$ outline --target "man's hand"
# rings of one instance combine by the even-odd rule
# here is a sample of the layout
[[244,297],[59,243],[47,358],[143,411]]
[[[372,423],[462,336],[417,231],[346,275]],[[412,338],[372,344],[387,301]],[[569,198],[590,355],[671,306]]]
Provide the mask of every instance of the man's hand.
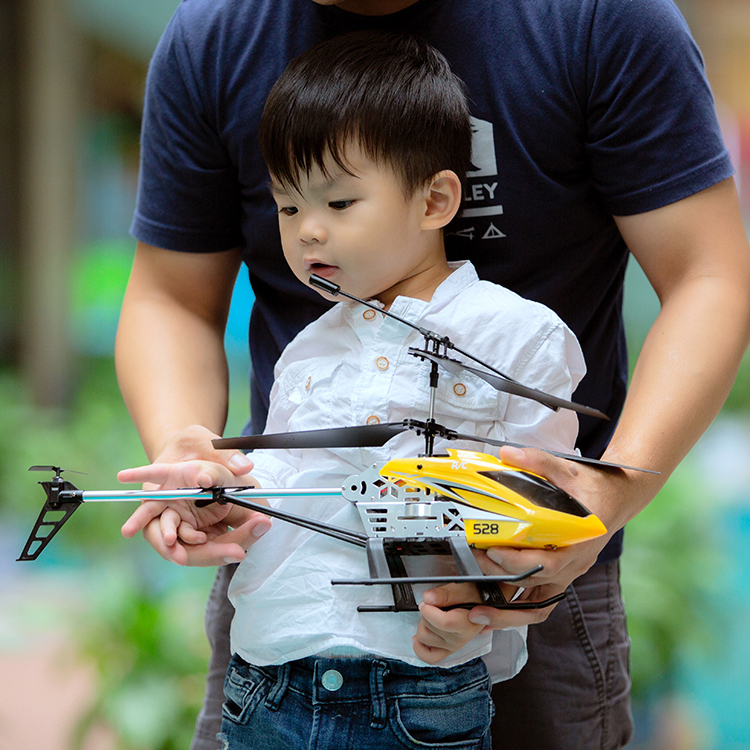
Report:
[[[575,497],[600,518],[607,528],[607,534],[594,540],[552,550],[500,547],[474,551],[475,557],[485,575],[516,575],[540,564],[544,568],[523,582],[524,589],[515,601],[539,602],[563,592],[569,585],[591,567],[610,538],[626,521],[617,512],[629,506],[635,496],[653,491],[652,484],[661,480],[645,473],[640,477],[634,477],[638,472],[590,467],[552,456],[539,450],[504,447],[500,452],[500,458],[509,464],[545,477],[562,489]],[[547,619],[555,605],[540,609],[527,609],[501,610],[485,606],[477,606],[468,613],[469,621],[493,630],[538,623]],[[424,601],[437,608],[473,600],[458,588],[446,586],[424,592]],[[648,487],[641,486],[644,480]]]
[[[230,505],[213,504],[199,509],[190,501],[145,501],[131,516],[122,528],[123,535],[130,538],[142,530],[145,538],[163,558],[181,565],[211,566],[239,562],[244,558],[246,549],[270,528],[270,520],[265,516]],[[154,464],[120,472],[117,478],[123,482],[142,482],[145,489],[171,489],[189,487],[238,486],[254,486],[255,482],[249,472],[253,463],[241,453],[215,450],[210,441],[218,436],[201,426],[193,426],[174,435]]]

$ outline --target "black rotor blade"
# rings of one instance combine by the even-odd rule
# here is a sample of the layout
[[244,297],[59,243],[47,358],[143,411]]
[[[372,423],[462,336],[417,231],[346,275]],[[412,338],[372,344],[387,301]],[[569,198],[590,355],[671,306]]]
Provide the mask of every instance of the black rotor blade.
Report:
[[581,414],[609,420],[608,416],[597,409],[564,399],[524,385],[513,380],[478,369],[443,355],[416,349],[409,350],[416,355],[431,360],[452,374],[458,374],[462,371],[467,371],[476,375],[500,391],[515,395],[532,399],[552,409],[557,410],[561,408],[569,409]]
[[605,461],[575,454],[571,454],[517,443],[490,438],[486,438],[453,432],[452,431],[444,436],[450,439],[456,439],[465,440],[483,443],[499,447],[509,446],[523,449],[528,448],[535,448],[551,455],[576,462],[588,464],[600,467],[623,469],[630,470],[659,475],[660,472],[653,470]]
[[216,439],[211,442],[216,449],[236,449],[285,448],[290,449],[305,448],[375,447],[384,445],[390,439],[411,428],[403,422],[379,424],[292,432],[262,435],[255,435]]
[[48,465],[36,465],[29,467],[28,471],[52,472],[59,476],[64,472],[82,475],[86,474],[83,472],[72,470],[65,470],[58,466]]

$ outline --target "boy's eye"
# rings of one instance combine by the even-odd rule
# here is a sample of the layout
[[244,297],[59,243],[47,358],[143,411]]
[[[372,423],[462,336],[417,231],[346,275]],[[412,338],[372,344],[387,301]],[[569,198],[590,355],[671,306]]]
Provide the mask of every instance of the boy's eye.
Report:
[[279,208],[279,214],[289,216],[295,215],[298,211],[297,207],[291,206],[283,206]]
[[330,201],[328,205],[331,208],[335,210],[342,210],[347,208],[353,204],[355,200],[337,200],[335,201]]

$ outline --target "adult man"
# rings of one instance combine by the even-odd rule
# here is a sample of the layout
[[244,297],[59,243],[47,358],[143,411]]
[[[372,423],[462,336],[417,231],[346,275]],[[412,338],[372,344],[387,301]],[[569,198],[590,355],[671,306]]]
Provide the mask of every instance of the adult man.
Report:
[[[606,539],[555,552],[496,550],[482,562],[488,571],[520,572],[538,561],[545,566],[531,595],[543,599],[577,580],[566,601],[551,611],[500,612],[479,608],[471,615],[493,627],[530,623],[530,662],[516,679],[495,688],[499,744],[504,747],[622,747],[629,735],[627,645],[616,577],[622,526],[645,506],[712,419],[728,392],[747,340],[750,311],[750,267],[747,242],[700,57],[671,0],[568,2],[564,0],[233,0],[188,0],[179,8],[154,57],[147,96],[140,198],[133,231],[140,240],[122,313],[117,352],[121,387],[150,459],[172,462],[195,456],[233,464],[241,476],[248,462],[211,452],[207,430],[219,434],[225,424],[227,379],[222,336],[232,287],[242,258],[247,263],[256,297],[250,341],[254,371],[252,415],[256,432],[262,427],[273,362],[292,335],[322,310],[314,296],[286,273],[275,230],[275,216],[256,145],[256,129],[265,95],[290,58],[318,41],[346,31],[378,25],[418,33],[443,52],[468,87],[475,127],[474,156],[464,211],[446,237],[450,257],[472,259],[481,275],[552,307],[580,337],[589,370],[575,397],[620,418],[616,428],[582,420],[578,447],[616,462],[659,469],[661,476],[583,468],[532,451],[503,453],[518,465],[546,475],[598,514],[611,532]],[[628,248],[638,260],[663,304],[643,349],[625,402],[626,364],[620,310],[622,281]],[[163,556],[193,564],[240,558],[252,537],[252,525],[196,548],[166,544],[154,522],[145,535]],[[199,728],[194,748],[214,748],[213,729]],[[434,603],[446,603],[447,591],[436,591]]]

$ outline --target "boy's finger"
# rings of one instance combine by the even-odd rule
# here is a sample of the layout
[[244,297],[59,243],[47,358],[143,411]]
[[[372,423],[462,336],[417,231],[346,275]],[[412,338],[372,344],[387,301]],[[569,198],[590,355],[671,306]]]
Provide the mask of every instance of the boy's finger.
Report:
[[446,611],[422,602],[419,607],[423,622],[432,630],[436,630],[446,634],[456,634],[466,632],[467,628],[475,628],[470,623],[466,610],[456,610]]
[[484,625],[490,630],[500,630],[511,627],[517,627],[544,622],[549,616],[557,604],[553,604],[548,607],[541,609],[522,609],[502,610],[484,606],[477,606],[469,612],[469,621],[479,625]]
[[434,607],[443,607],[470,602],[476,602],[481,601],[476,588],[473,584],[448,584],[424,592],[423,597],[424,602]]
[[203,544],[193,545],[184,545],[179,540],[171,546],[166,545],[162,536],[158,519],[155,519],[143,529],[143,535],[146,540],[162,558],[181,566],[212,567],[243,561],[245,554],[244,550],[239,544],[232,542],[219,542],[209,541]]
[[182,521],[179,513],[172,508],[166,507],[159,517],[160,529],[161,535],[166,545],[171,546],[176,543],[178,536],[178,529]]
[[145,539],[160,556],[166,560],[182,566],[188,564],[188,559],[187,554],[183,546],[179,543],[167,545],[164,540],[161,532],[160,519],[156,518],[144,527],[142,532]]
[[447,650],[442,648],[431,647],[421,642],[416,635],[412,639],[413,645],[413,649],[416,656],[423,661],[428,664],[434,665],[445,659],[451,653]]
[[[226,466],[237,476],[242,476],[251,472],[255,464],[246,455],[239,451],[236,451],[230,455],[226,461]],[[216,451],[220,454],[223,451]]]
[[417,627],[416,636],[420,643],[430,647],[448,648],[449,644],[445,634],[438,629],[436,629],[427,621],[423,617]]
[[250,546],[271,529],[271,520],[264,516],[258,513],[256,514],[243,524],[213,540],[224,543],[234,543],[239,545],[243,550],[247,550]]
[[[546,550],[534,548],[519,549],[504,546],[488,548],[487,550],[475,551],[475,557],[484,575],[520,575],[541,564],[544,568],[540,572],[533,575],[516,584],[516,587],[544,583],[562,567],[568,559],[566,550],[570,548],[561,548],[554,550]],[[510,588],[512,584],[499,584],[505,588]]]
[[181,521],[177,529],[177,537],[183,543],[191,545],[203,544],[209,539],[206,533],[198,530],[193,526],[185,521]]
[[130,516],[121,528],[121,532],[125,538],[131,538],[146,527],[152,520],[158,517],[167,506],[166,503],[158,501],[144,501]]
[[184,547],[186,561],[183,565],[198,567],[213,567],[242,562],[245,556],[245,550],[237,543],[222,543],[210,541],[203,544]]

